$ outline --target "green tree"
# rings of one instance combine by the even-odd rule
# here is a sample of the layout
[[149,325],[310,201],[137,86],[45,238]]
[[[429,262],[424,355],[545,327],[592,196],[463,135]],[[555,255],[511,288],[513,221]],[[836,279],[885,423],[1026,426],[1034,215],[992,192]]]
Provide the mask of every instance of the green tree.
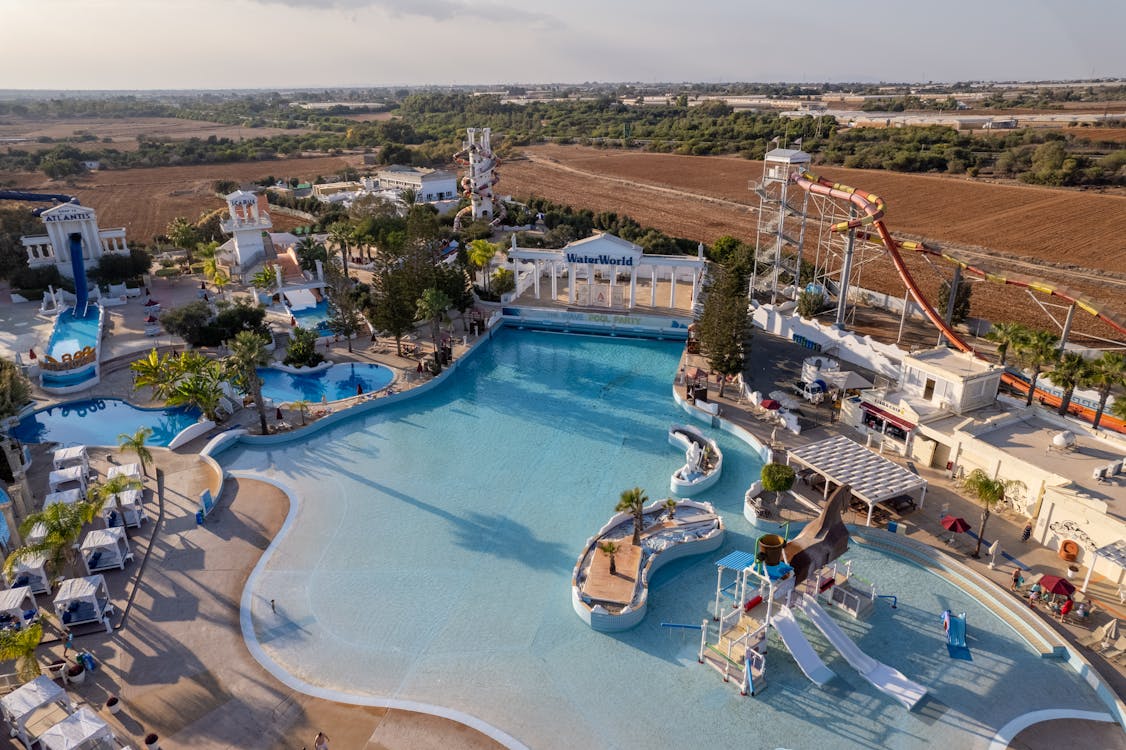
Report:
[[1126,386],[1126,355],[1120,352],[1104,352],[1100,358],[1091,362],[1083,385],[1097,389],[1099,396],[1099,404],[1093,422],[1093,427],[1097,429],[1112,391],[1117,387]]
[[980,557],[980,553],[986,529],[986,524],[994,508],[1006,498],[1025,488],[1025,484],[1018,480],[1007,480],[991,477],[981,469],[975,469],[960,481],[960,488],[981,503],[982,509],[976,548],[972,556],[976,558]]
[[990,329],[986,334],[985,338],[997,344],[997,349],[1000,365],[1005,367],[1008,351],[1012,348],[1015,352],[1019,347],[1021,342],[1027,338],[1030,333],[1030,329],[1020,323],[1010,322],[993,323]]
[[302,270],[315,272],[316,268],[316,261],[320,260],[322,264],[328,261],[327,251],[323,243],[320,242],[310,235],[303,238],[295,244],[294,249],[299,265]]
[[610,575],[616,575],[617,570],[615,557],[619,550],[619,546],[616,542],[610,541],[599,543],[598,549],[608,556],[609,560],[609,569]]
[[[952,325],[960,325],[969,315],[971,307],[972,285],[963,280],[958,286],[954,301],[953,314],[951,321]],[[941,283],[938,295],[938,310],[945,318],[950,300],[950,283],[944,279]]]
[[807,319],[812,318],[820,312],[825,303],[825,298],[823,294],[807,290],[800,293],[797,302],[797,309],[800,316]]
[[1023,364],[1032,371],[1031,381],[1026,400],[1026,407],[1031,405],[1039,376],[1049,367],[1057,361],[1059,340],[1057,336],[1047,331],[1039,330],[1031,330],[1027,336],[1018,343],[1017,350]]
[[355,241],[355,231],[351,224],[346,221],[340,221],[329,226],[329,238],[337,247],[341,255],[344,278],[348,279],[348,265],[350,249]]
[[310,402],[303,400],[298,400],[290,403],[290,408],[298,411],[301,419],[301,425],[303,426],[307,423],[305,418],[310,406]]
[[1125,421],[1126,421],[1126,398],[1116,398],[1107,409],[1113,416]]
[[487,294],[489,291],[489,266],[497,251],[497,247],[486,240],[481,239],[472,241],[467,248],[467,255],[472,268],[482,271],[483,281],[483,288]]
[[352,341],[353,337],[367,326],[361,310],[361,301],[354,292],[351,280],[332,261],[325,268],[327,300],[330,315],[328,322],[330,328],[335,334],[346,337],[348,352],[353,352]]
[[142,475],[147,477],[147,464],[152,461],[153,456],[146,444],[148,438],[152,436],[153,430],[148,427],[141,427],[131,434],[125,433],[119,434],[118,438],[120,450],[134,453],[141,465]]
[[257,372],[258,368],[267,365],[269,358],[269,353],[266,348],[268,342],[255,332],[245,331],[239,333],[234,339],[228,342],[230,353],[223,361],[223,366],[229,380],[242,391],[250,395],[259,414],[261,433],[268,434],[267,414],[262,389],[262,381]]
[[670,521],[675,519],[675,515],[678,505],[678,499],[670,497],[665,500],[664,506],[667,512]]
[[633,514],[634,528],[632,543],[636,546],[640,546],[644,520],[643,516],[644,506],[648,501],[648,497],[640,487],[635,487],[621,493],[619,501],[614,509],[618,512],[628,512]]
[[63,575],[68,569],[72,569],[76,559],[76,544],[86,524],[92,521],[100,509],[100,502],[81,501],[74,503],[52,503],[36,513],[29,514],[20,525],[20,531],[25,539],[36,525],[42,524],[44,532],[41,541],[17,549],[10,554],[5,563],[5,574],[10,580],[18,563],[39,554],[44,554],[47,566],[53,575]]
[[449,308],[451,303],[449,298],[441,289],[431,287],[425,290],[418,301],[416,316],[418,320],[428,321],[435,354],[435,367],[440,370],[441,364],[439,340],[441,323],[446,319],[446,312]]
[[16,660],[16,674],[21,683],[27,683],[39,676],[42,672],[37,657],[37,650],[41,642],[43,633],[43,627],[41,623],[37,622],[22,629],[5,628],[0,630],[0,661]]
[[184,216],[176,216],[168,225],[165,231],[165,235],[174,246],[186,251],[189,265],[193,263],[193,251],[197,244],[203,239],[199,234],[195,225]]
[[115,504],[119,517],[123,517],[123,509],[121,505],[119,495],[127,491],[143,489],[143,483],[134,477],[119,474],[102,482],[93,485],[89,488],[88,495],[100,508],[112,499]]
[[1078,353],[1072,352],[1064,352],[1059,358],[1051,373],[1052,383],[1063,390],[1058,412],[1061,415],[1066,415],[1075,389],[1085,382],[1088,374],[1089,366],[1088,361]]
[[312,367],[322,362],[325,358],[316,349],[317,335],[313,330],[297,327],[291,330],[290,339],[283,362],[286,366],[295,367]]
[[774,493],[774,502],[777,503],[781,494],[792,489],[796,476],[792,466],[772,462],[765,465],[762,470],[760,480],[762,484],[763,490]]
[[0,358],[0,419],[18,415],[23,408],[31,398],[31,385],[15,363],[5,358]]
[[274,264],[262,267],[251,279],[251,285],[255,288],[262,291],[268,291],[274,288],[277,282],[277,278]]
[[214,421],[218,421],[218,411],[223,393],[216,368],[212,367],[202,372],[189,375],[177,381],[166,398],[166,403],[170,406],[188,406],[198,408],[203,412],[206,419]]
[[[711,369],[724,376],[735,376],[745,369],[745,353],[749,347],[750,335],[747,289],[745,278],[731,268],[720,266],[716,279],[711,285],[705,300],[697,331],[700,343]],[[724,394],[725,378],[720,381],[720,396]]]

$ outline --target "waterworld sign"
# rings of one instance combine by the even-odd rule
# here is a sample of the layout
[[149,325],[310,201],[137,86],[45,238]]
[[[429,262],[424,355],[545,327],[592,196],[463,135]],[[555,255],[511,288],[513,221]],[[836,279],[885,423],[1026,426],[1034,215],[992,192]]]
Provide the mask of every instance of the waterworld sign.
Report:
[[572,252],[568,252],[564,255],[567,263],[582,263],[587,264],[620,266],[631,267],[635,265],[639,253],[629,253],[617,256],[604,253],[596,255],[589,255]]

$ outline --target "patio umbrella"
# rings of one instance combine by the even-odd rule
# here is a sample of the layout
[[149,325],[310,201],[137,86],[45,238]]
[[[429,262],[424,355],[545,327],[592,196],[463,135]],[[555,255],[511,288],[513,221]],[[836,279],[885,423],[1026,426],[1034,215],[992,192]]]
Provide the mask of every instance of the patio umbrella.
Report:
[[760,404],[761,408],[768,410],[779,410],[782,406],[780,402],[774,399],[768,398],[762,400]]
[[1038,582],[1044,592],[1070,597],[1075,591],[1075,586],[1065,579],[1054,575],[1044,575]]
[[963,518],[946,515],[941,522],[943,527],[952,532],[957,533],[962,533],[968,531],[971,527]]
[[158,322],[158,318],[154,316],[150,315],[145,318],[145,322],[148,323],[154,323]]

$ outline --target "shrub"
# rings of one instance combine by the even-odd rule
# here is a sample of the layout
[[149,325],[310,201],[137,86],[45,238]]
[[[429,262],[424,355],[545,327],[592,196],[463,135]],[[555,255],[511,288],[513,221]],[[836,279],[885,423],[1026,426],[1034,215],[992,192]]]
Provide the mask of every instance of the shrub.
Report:
[[490,288],[498,296],[514,290],[516,286],[515,277],[511,270],[502,268],[497,270],[493,273]]
[[292,329],[291,338],[286,350],[286,355],[283,361],[285,365],[293,367],[312,367],[322,362],[325,358],[315,350],[315,346],[317,339],[317,335],[313,330],[297,327]]
[[804,291],[799,295],[797,302],[797,310],[800,316],[804,318],[811,318],[820,312],[825,303],[824,295],[816,292]]

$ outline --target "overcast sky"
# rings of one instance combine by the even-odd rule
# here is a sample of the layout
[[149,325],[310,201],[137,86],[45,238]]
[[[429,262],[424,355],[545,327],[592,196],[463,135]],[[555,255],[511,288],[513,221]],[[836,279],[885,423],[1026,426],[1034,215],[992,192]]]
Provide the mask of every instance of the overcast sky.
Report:
[[878,81],[1031,80],[1126,76],[1126,3],[1119,0],[977,0],[850,2],[846,0],[674,2],[667,0],[169,0],[0,0],[0,26],[4,32],[0,88],[124,89],[306,87],[331,86],[612,81]]

